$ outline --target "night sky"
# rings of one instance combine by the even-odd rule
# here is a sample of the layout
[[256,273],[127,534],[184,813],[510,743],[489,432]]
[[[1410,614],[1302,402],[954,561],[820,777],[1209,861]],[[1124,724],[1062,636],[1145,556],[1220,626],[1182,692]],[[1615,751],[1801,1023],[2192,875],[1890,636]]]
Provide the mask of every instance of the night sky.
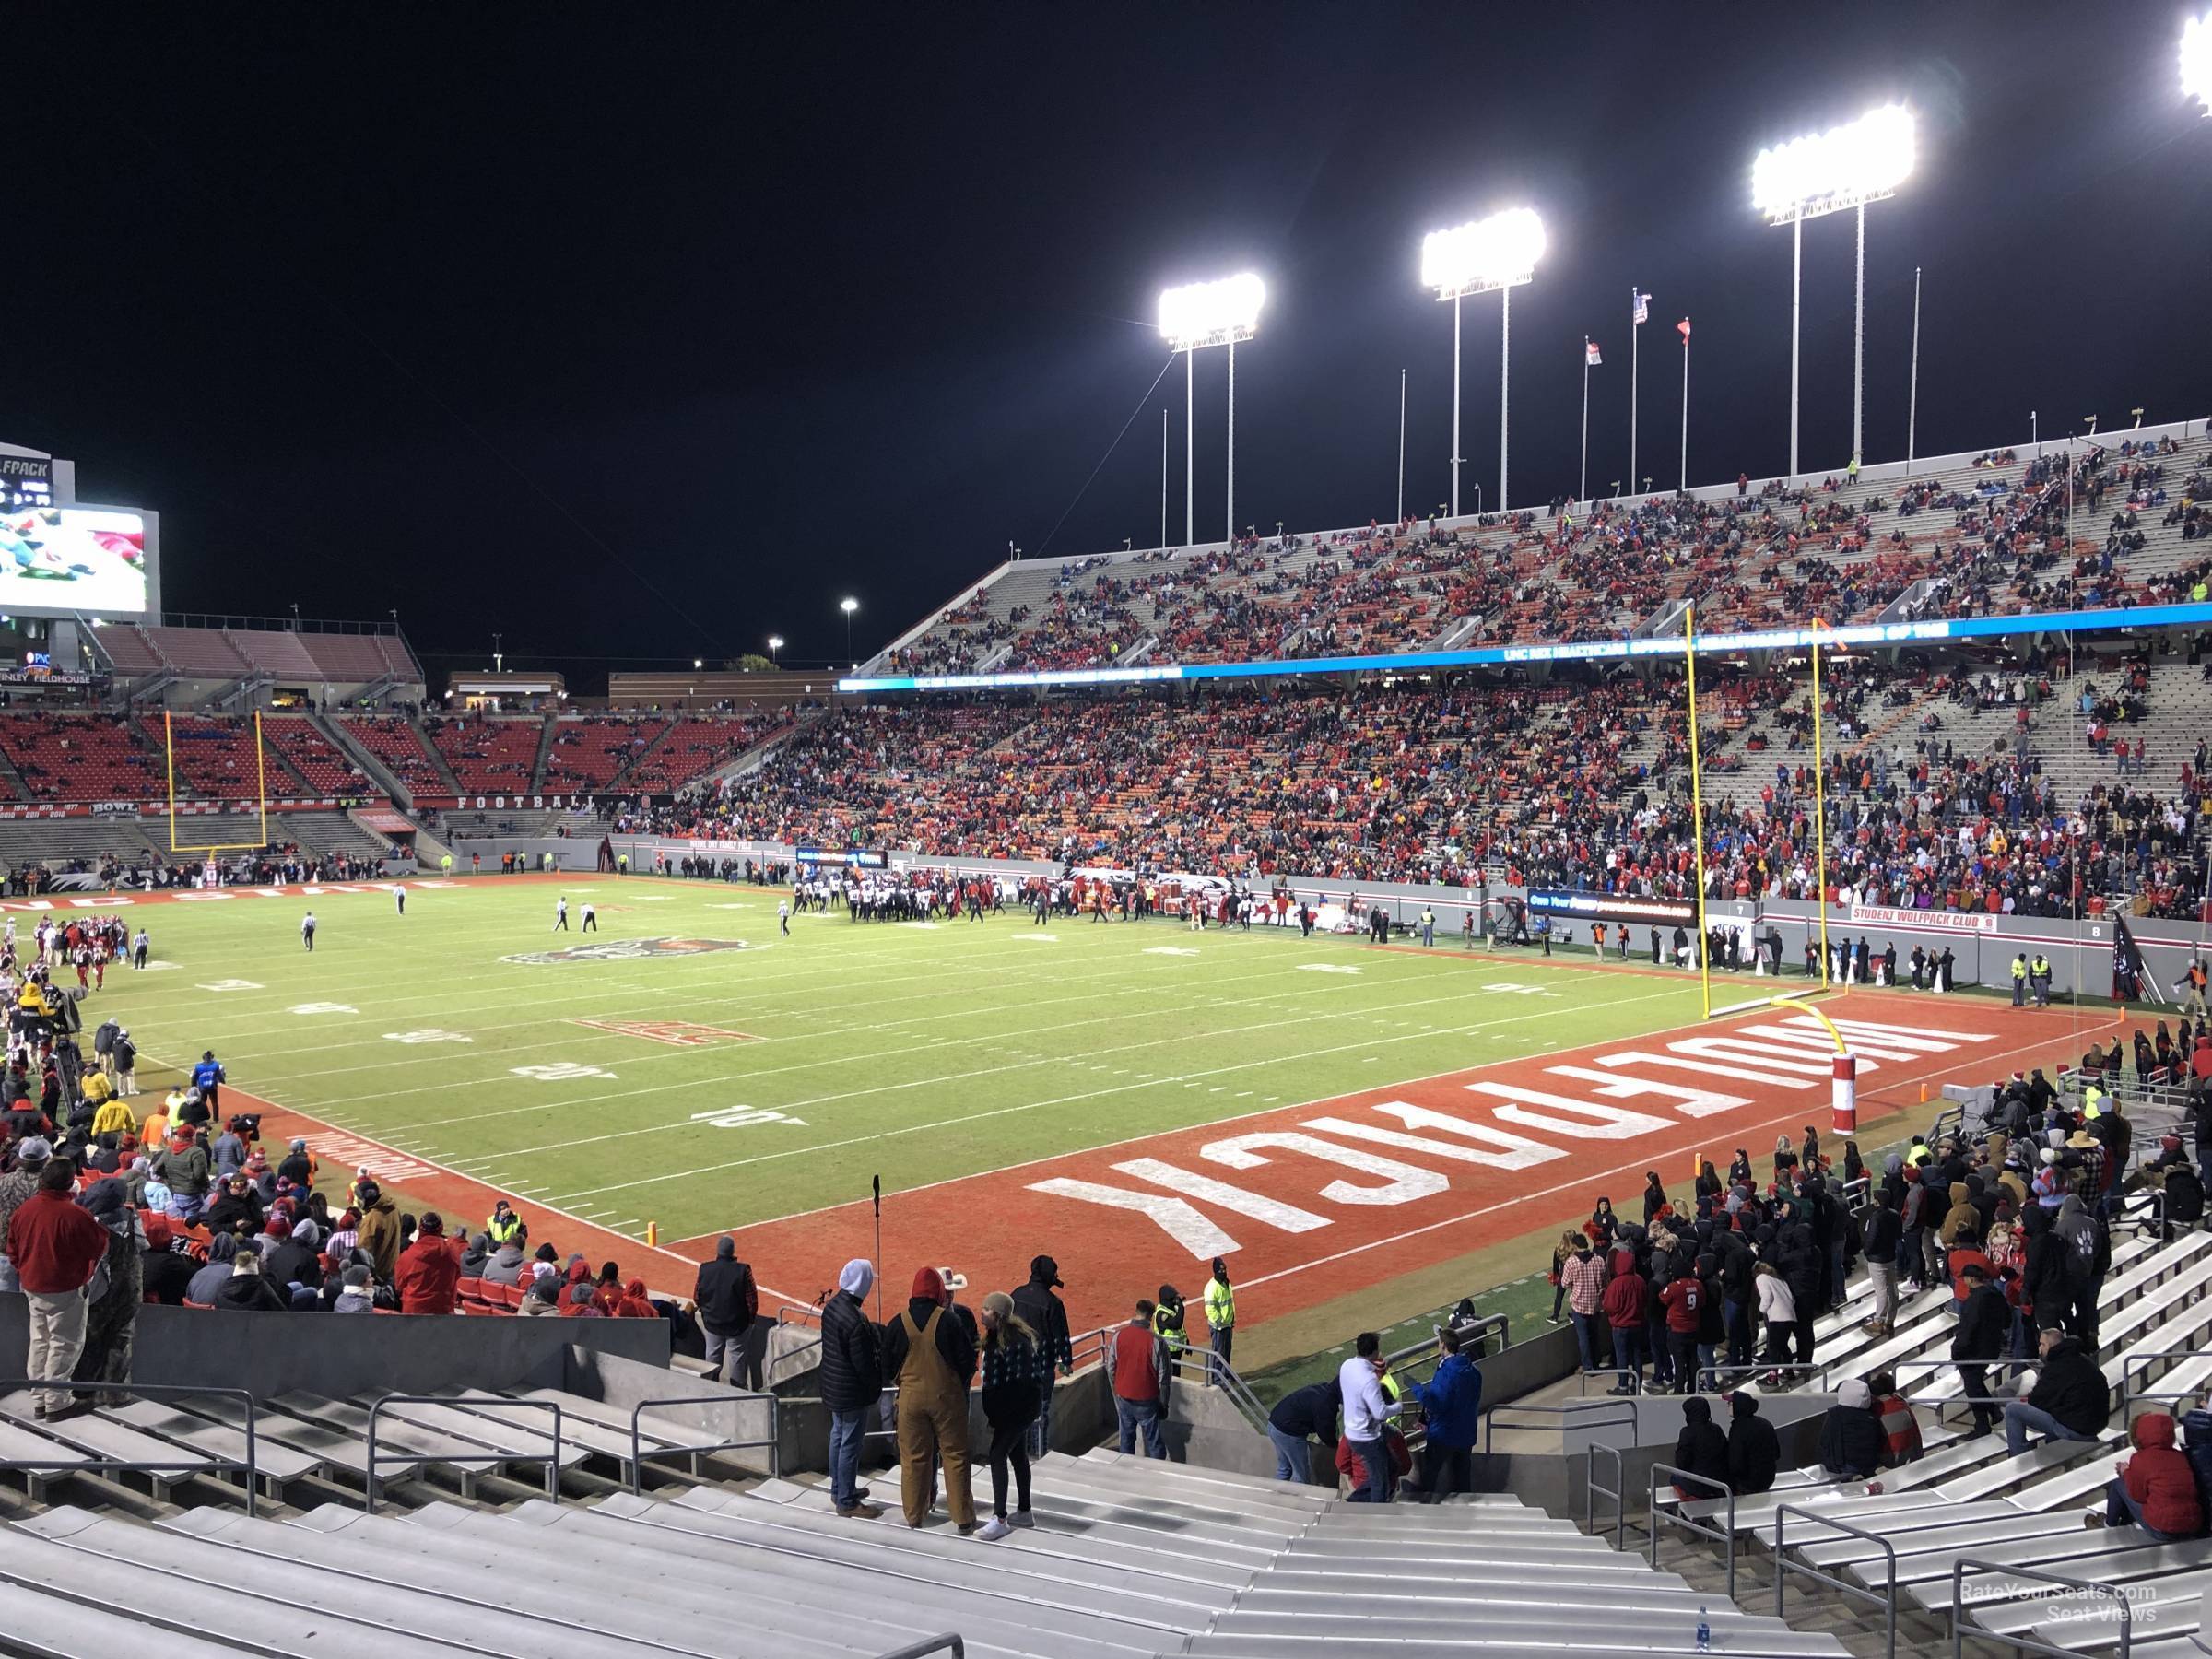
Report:
[[[1277,6],[60,6],[11,12],[6,167],[17,225],[0,438],[76,458],[82,497],[159,510],[169,609],[401,620],[433,669],[486,665],[496,629],[514,665],[564,668],[585,692],[609,669],[735,656],[782,632],[794,664],[842,654],[839,596],[855,594],[863,654],[1018,547],[1051,558],[1159,540],[1160,409],[1173,411],[1171,541],[1182,536],[1182,385],[1150,322],[1160,286],[1256,268],[1271,288],[1259,339],[1238,351],[1238,519],[1266,530],[1359,524],[1394,511],[1400,368],[1408,370],[1407,507],[1425,511],[1448,492],[1451,315],[1417,284],[1421,233],[1514,205],[1544,214],[1551,248],[1512,309],[1514,502],[1575,489],[1583,335],[1606,354],[1590,384],[1592,491],[1627,476],[1630,285],[1655,296],[1642,339],[1641,473],[1676,480],[1682,315],[1694,319],[1688,459],[1692,482],[1780,471],[1786,460],[1790,238],[1749,208],[1755,151],[1900,98],[1921,115],[1919,173],[1869,216],[1866,456],[1903,454],[1913,266],[1925,267],[1917,448],[1929,454],[2072,429],[2205,414],[2212,124],[2182,104],[2173,54],[2184,10],[2169,5]],[[1806,228],[1804,465],[1841,469],[1849,455],[1853,220],[1846,213]],[[1466,302],[1465,500],[1497,487],[1499,301]],[[1197,360],[1197,534],[1222,534],[1223,353]]]

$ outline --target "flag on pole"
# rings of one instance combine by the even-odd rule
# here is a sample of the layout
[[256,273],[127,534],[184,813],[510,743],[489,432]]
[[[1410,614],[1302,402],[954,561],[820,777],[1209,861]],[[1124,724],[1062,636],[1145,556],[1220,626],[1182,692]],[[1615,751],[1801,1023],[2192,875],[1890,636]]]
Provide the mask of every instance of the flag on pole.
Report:
[[1650,295],[1632,286],[1632,324],[1642,324],[1648,321]]
[[1691,331],[1690,320],[1685,317],[1677,324],[1677,330],[1687,344],[1690,338]]
[[1603,364],[1599,347],[1596,343],[1585,336],[1585,366],[1594,367]]

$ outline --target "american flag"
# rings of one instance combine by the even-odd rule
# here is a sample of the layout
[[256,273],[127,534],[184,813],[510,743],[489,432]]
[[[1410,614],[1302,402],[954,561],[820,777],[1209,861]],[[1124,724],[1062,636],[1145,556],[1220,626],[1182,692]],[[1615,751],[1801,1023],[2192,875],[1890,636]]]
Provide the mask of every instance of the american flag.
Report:
[[1650,295],[1632,287],[1632,324],[1642,324],[1648,321]]
[[1691,326],[1690,320],[1685,317],[1677,324],[1677,330],[1687,343],[1690,337],[1691,332]]
[[1585,336],[1585,361],[1587,366],[1600,366],[1602,362],[1599,347],[1595,342]]

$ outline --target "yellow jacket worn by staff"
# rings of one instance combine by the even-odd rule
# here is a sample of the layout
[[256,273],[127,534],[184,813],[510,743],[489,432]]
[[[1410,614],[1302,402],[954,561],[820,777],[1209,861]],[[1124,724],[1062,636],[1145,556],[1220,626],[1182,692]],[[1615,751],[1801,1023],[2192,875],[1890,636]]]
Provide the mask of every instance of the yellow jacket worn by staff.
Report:
[[1216,1330],[1233,1327],[1235,1321],[1235,1300],[1233,1288],[1216,1277],[1208,1279],[1205,1295],[1205,1311],[1209,1328]]
[[119,1135],[134,1133],[138,1125],[135,1112],[126,1100],[109,1100],[100,1105],[93,1117],[90,1132],[95,1138],[112,1133]]

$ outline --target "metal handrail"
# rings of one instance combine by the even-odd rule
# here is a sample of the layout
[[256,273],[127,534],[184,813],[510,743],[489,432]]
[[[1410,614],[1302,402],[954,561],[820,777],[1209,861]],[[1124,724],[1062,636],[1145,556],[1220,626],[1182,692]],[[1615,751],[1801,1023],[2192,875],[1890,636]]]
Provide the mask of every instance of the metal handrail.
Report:
[[[0,1381],[0,1395],[32,1390],[65,1392],[74,1394],[123,1393],[153,1398],[227,1397],[244,1401],[246,1449],[243,1460],[203,1453],[189,1463],[155,1463],[143,1460],[73,1457],[65,1462],[45,1463],[33,1459],[0,1459],[0,1470],[61,1469],[72,1473],[108,1471],[184,1475],[236,1469],[243,1475],[246,1515],[256,1518],[257,1453],[256,1406],[252,1392],[240,1388],[112,1382],[76,1382],[37,1379]],[[45,1429],[41,1431],[60,1436],[59,1430]]]
[[[1569,1426],[1591,1429],[1621,1426],[1634,1429],[1637,1421],[1635,1407],[1630,1402],[1598,1401],[1588,1406],[1586,1412],[1581,1402],[1554,1405],[1510,1404],[1488,1407],[1482,1413],[1482,1441],[1484,1455],[1490,1454],[1493,1431],[1500,1413],[1514,1413],[1558,1419],[1557,1426],[1563,1434]],[[1542,1422],[1507,1423],[1509,1429],[1532,1429],[1547,1426]]]
[[[547,1499],[558,1503],[564,1411],[558,1402],[524,1399],[490,1399],[454,1395],[386,1394],[371,1402],[367,1432],[364,1501],[365,1512],[373,1514],[381,1493],[380,1461],[417,1468],[431,1464],[476,1464],[545,1463]],[[550,1411],[553,1415],[552,1452],[547,1456],[496,1451],[480,1453],[380,1453],[377,1443],[379,1416],[385,1406],[409,1404],[441,1406],[477,1412],[489,1406]]]
[[[1938,1426],[1947,1425],[1947,1407],[1964,1405],[1971,1408],[1977,1400],[1962,1392],[1953,1396],[1924,1394],[1901,1394],[1908,1405],[1933,1407]],[[1943,1359],[1909,1359],[1897,1362],[1890,1368],[1902,1386],[1902,1373],[1924,1371],[1934,1373],[1958,1370],[1959,1360]],[[2006,1356],[1985,1361],[1965,1361],[1969,1364],[1980,1363],[1987,1371],[2009,1372],[2015,1376],[2043,1364],[2040,1357],[2017,1358]],[[1979,1403],[2002,1409],[2016,1396],[1986,1394],[1979,1396]],[[2123,1390],[2123,1411],[2125,1397]]]
[[1587,1398],[1587,1382],[1593,1378],[1608,1376],[1630,1380],[1632,1393],[1640,1394],[1646,1392],[1642,1385],[1642,1371],[1621,1366],[1601,1366],[1577,1373],[1577,1398]]
[[[2128,1594],[2121,1587],[1978,1558],[1961,1557],[1953,1563],[1949,1608],[1952,1659],[1962,1659],[1964,1636],[1964,1576],[1968,1569],[1995,1571],[2009,1576],[2112,1598],[2117,1606],[2121,1622],[2116,1659],[2129,1659],[2132,1642],[2132,1612]],[[2017,1649],[2073,1659],[2076,1650],[2040,1641],[2022,1631],[2003,1636],[2004,1644]]]
[[1210,1350],[1186,1347],[1171,1350],[1171,1365],[1179,1377],[1187,1371],[1196,1373],[1198,1386],[1218,1386],[1250,1425],[1263,1433],[1270,1414],[1241,1377]]
[[[1775,1616],[1779,1620],[1783,1615],[1785,1583],[1791,1571],[1800,1573],[1847,1596],[1874,1603],[1885,1611],[1885,1650],[1888,1659],[1895,1659],[1897,1623],[1897,1549],[1889,1540],[1878,1533],[1852,1525],[1813,1508],[1784,1503],[1774,1509]],[[1784,1550],[1785,1517],[1793,1514],[1877,1546],[1886,1560],[1886,1588],[1879,1593],[1789,1557]]]
[[[642,1495],[642,1469],[647,1459],[711,1453],[728,1450],[770,1449],[770,1477],[780,1478],[779,1397],[771,1392],[740,1392],[735,1394],[677,1396],[641,1401],[632,1410],[630,1423],[632,1495]],[[662,1445],[650,1452],[644,1451],[641,1426],[642,1416],[649,1407],[699,1405],[735,1405],[747,1401],[766,1401],[770,1432],[765,1440],[724,1439],[698,1445]]]
[[[1616,1551],[1625,1547],[1625,1466],[1620,1448],[1593,1441],[1585,1449],[1585,1530],[1595,1535],[1595,1499],[1600,1496],[1611,1498],[1616,1503],[1616,1518],[1612,1529]],[[1614,1487],[1600,1487],[1594,1474],[1596,1461],[1600,1453],[1612,1459]]]
[[[1662,1521],[1724,1545],[1726,1556],[1726,1593],[1731,1602],[1735,1598],[1736,1560],[1735,1522],[1735,1494],[1727,1484],[1671,1465],[1655,1464],[1650,1468],[1649,1517],[1648,1525],[1650,1563],[1655,1572],[1659,1568]],[[1662,1511],[1660,1488],[1663,1475],[1677,1483],[1685,1482],[1711,1489],[1726,1501],[1727,1526],[1725,1530],[1706,1526],[1677,1511]]]
[[817,1305],[794,1303],[786,1299],[779,1300],[773,1322],[779,1325],[806,1323],[810,1321],[818,1324],[821,1317],[821,1309]]
[[928,1655],[943,1652],[951,1653],[953,1659],[965,1659],[966,1652],[963,1638],[958,1633],[949,1632],[919,1641],[881,1655],[877,1659],[924,1659]]

